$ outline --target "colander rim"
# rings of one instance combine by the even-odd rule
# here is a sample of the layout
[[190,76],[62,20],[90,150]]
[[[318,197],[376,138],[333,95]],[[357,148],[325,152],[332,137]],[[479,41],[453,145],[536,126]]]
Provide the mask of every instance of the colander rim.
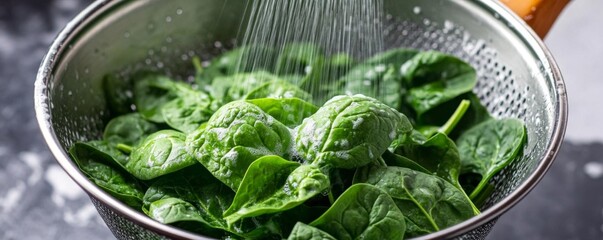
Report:
[[[93,198],[97,200],[116,213],[125,218],[146,229],[167,237],[179,239],[210,239],[202,236],[160,223],[127,206],[99,188],[84,175],[61,146],[51,124],[47,92],[47,84],[51,82],[54,68],[66,45],[77,32],[88,24],[100,13],[116,6],[121,1],[117,0],[96,0],[70,21],[60,32],[52,43],[39,68],[34,86],[35,90],[34,101],[37,121],[43,136],[50,150],[59,164],[73,180]],[[438,239],[455,237],[468,232],[495,219],[508,210],[528,194],[541,179],[551,166],[562,144],[567,123],[568,107],[565,84],[559,69],[551,53],[534,31],[527,24],[501,3],[497,1],[487,1],[476,0],[463,3],[476,5],[492,14],[498,14],[500,21],[505,21],[525,44],[538,55],[544,66],[549,66],[549,70],[556,87],[554,92],[555,116],[551,139],[535,171],[528,176],[525,181],[506,197],[480,214],[453,226],[418,238],[416,239]]]

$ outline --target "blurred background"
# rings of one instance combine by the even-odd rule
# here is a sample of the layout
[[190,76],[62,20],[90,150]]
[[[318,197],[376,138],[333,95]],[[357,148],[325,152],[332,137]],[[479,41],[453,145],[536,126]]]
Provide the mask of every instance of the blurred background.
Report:
[[[38,67],[52,40],[68,21],[92,1],[88,0],[0,0],[0,239],[105,239],[114,239],[85,194],[63,171],[55,162],[46,146],[38,128],[33,109],[33,85]],[[603,133],[599,125],[603,122],[603,113],[601,109],[603,84],[601,72],[603,64],[603,0],[574,0],[567,7],[551,30],[545,41],[557,60],[566,81],[570,105],[569,123],[564,144],[553,166],[544,178],[526,198],[499,219],[488,239],[603,239]]]

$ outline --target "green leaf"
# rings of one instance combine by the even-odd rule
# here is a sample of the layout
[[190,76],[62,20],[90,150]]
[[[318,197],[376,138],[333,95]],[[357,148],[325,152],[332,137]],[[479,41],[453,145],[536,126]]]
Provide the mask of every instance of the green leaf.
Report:
[[102,160],[104,163],[116,168],[126,170],[125,166],[129,160],[129,156],[124,153],[116,148],[114,144],[106,141],[91,141],[84,143],[78,143],[81,144],[86,145],[90,148],[94,148],[98,153],[98,154],[102,154]]
[[110,162],[115,162],[112,157],[95,147],[101,145],[108,147],[106,143],[96,141],[89,143],[76,143],[71,147],[69,151],[72,157],[82,172],[84,172],[89,179],[102,189],[131,207],[139,209],[141,205],[144,192],[143,188],[136,179],[132,177],[118,167],[113,166]]
[[362,169],[357,175],[355,179],[359,182],[365,182],[376,186],[389,194],[399,209],[403,211],[406,219],[407,229],[405,237],[414,237],[437,231],[453,225],[468,219],[474,215],[470,201],[465,197],[463,192],[443,179],[436,176],[415,171],[410,169],[397,167],[380,167],[370,166]]
[[116,147],[119,143],[134,146],[138,145],[144,138],[160,129],[160,127],[156,124],[146,120],[138,113],[132,113],[112,118],[106,126],[103,135],[103,139],[109,143],[112,147]]
[[158,123],[163,123],[164,121],[161,110],[165,104],[178,97],[177,90],[191,87],[184,83],[179,83],[165,76],[153,74],[149,74],[134,83],[134,102],[139,113],[147,120]]
[[296,86],[283,80],[275,80],[266,83],[250,91],[244,98],[245,99],[270,98],[299,98],[305,100],[311,101],[312,97],[310,94],[302,90]]
[[432,174],[432,172],[426,169],[418,163],[406,157],[393,153],[389,151],[386,151],[382,156],[387,166],[393,166],[406,168],[425,173],[430,174]]
[[314,102],[321,105],[334,95],[342,94],[338,91],[344,87],[338,80],[343,76],[354,66],[355,62],[352,57],[345,53],[333,54],[331,57],[319,57],[314,60],[308,70],[310,70],[301,80],[293,83],[299,83],[300,88],[312,94]]
[[257,106],[265,112],[274,118],[288,127],[294,127],[300,125],[304,119],[310,116],[315,113],[319,109],[314,105],[304,101],[298,98],[283,98],[279,99],[271,98],[262,98],[258,99],[252,99],[246,101]]
[[259,238],[278,233],[268,225],[273,224],[271,219],[263,219],[249,218],[238,222],[229,227],[227,223],[222,217],[224,212],[232,203],[235,193],[228,187],[214,177],[200,164],[196,164],[181,171],[163,176],[153,183],[146,192],[143,199],[143,211],[149,216],[163,223],[180,223],[190,221],[198,222],[201,233],[215,237],[224,237],[223,230],[240,237],[251,238]]
[[284,47],[277,61],[276,66],[276,73],[280,75],[289,75],[291,74],[308,75],[314,70],[313,67],[317,61],[320,61],[323,56],[323,52],[321,48],[313,44],[305,43],[294,43],[288,45]]
[[400,66],[417,54],[417,50],[403,49],[396,49],[374,56],[363,63],[353,68],[344,76],[338,81],[345,86],[345,94],[361,94],[378,99],[389,106],[397,109],[401,109],[401,103],[404,89],[403,80],[403,76],[399,73]]
[[309,224],[331,235],[336,239],[402,239],[404,235],[406,227],[404,216],[400,211],[390,196],[385,192],[375,187],[365,184],[354,184],[341,195],[326,213],[316,220]]
[[211,108],[212,101],[208,95],[202,92],[196,91],[191,91],[190,93],[184,94],[177,98],[165,104],[162,108],[162,115],[166,123],[171,127],[182,132],[188,133],[196,129],[210,118],[214,111]]
[[395,148],[395,153],[405,157],[411,159],[418,164],[430,172],[444,179],[455,186],[460,186],[458,183],[458,179],[460,172],[460,168],[461,164],[458,150],[454,142],[442,133],[438,133],[427,139],[420,134],[413,134],[409,141]]
[[385,151],[396,136],[409,133],[413,127],[405,116],[388,106],[374,99],[360,95],[349,96],[345,95],[336,97],[330,100],[313,115],[305,119],[301,125],[296,128],[297,135],[295,139],[297,152],[303,160],[319,165],[330,165],[337,168],[345,168],[349,169],[363,166],[378,159]]
[[291,233],[287,239],[290,240],[335,240],[337,239],[333,237],[327,233],[317,228],[305,224],[301,222],[298,222],[293,229]]
[[207,67],[203,69],[203,73],[201,75],[201,79],[211,81],[217,77],[225,76],[237,73],[243,73],[255,71],[271,71],[274,69],[276,60],[276,54],[273,49],[263,46],[243,46],[224,53],[210,62],[210,63]]
[[212,85],[212,96],[227,103],[231,101],[244,99],[251,91],[269,82],[276,81],[283,81],[277,76],[267,72],[261,71],[248,73],[242,73],[214,78]]
[[502,119],[500,120],[490,120],[477,125],[462,134],[457,141],[461,162],[461,174],[478,174],[482,176],[481,180],[475,188],[470,195],[473,200],[487,184],[492,177],[515,159],[523,148],[527,135],[523,122],[517,119]]
[[139,179],[144,180],[149,180],[181,169],[194,164],[196,162],[194,158],[187,153],[185,146],[185,141],[186,137],[183,133],[172,130],[161,130],[149,136],[137,147],[133,151],[125,167],[133,175]]
[[[422,172],[435,175],[445,180],[457,188],[462,191],[463,189],[459,181],[459,177],[461,168],[461,162],[458,150],[454,142],[442,133],[438,132],[427,140],[425,137],[418,133],[413,134],[406,143],[404,143],[395,149],[395,153],[410,159],[428,171],[420,171]],[[475,214],[479,214],[479,210],[474,206],[472,204],[472,208]],[[465,197],[469,200],[469,199],[464,192],[462,192]],[[412,169],[417,170],[417,168],[410,167]]]
[[218,179],[236,191],[240,184],[249,165],[261,156],[270,155],[275,155],[288,158],[292,138],[288,128],[253,104],[242,101],[234,101],[223,106],[209,119],[204,134],[197,134],[187,139],[187,145],[190,153],[200,162]]
[[406,84],[409,88],[405,102],[414,109],[420,119],[422,114],[439,105],[455,98],[458,96],[471,91],[477,82],[476,73],[475,69],[465,62],[453,56],[433,51],[420,52],[402,66],[400,70],[405,79]]
[[281,212],[292,208],[301,204],[310,198],[320,193],[329,187],[329,178],[320,171],[317,167],[308,165],[301,165],[296,162],[289,161],[277,156],[264,156],[253,162],[249,167],[238,189],[232,205],[224,214],[226,221],[232,223],[237,221],[242,218],[257,216],[264,214]]

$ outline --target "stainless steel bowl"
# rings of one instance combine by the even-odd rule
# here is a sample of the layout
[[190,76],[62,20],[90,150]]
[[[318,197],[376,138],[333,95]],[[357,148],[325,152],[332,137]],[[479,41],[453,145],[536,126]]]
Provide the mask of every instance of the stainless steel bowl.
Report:
[[[98,188],[83,175],[68,155],[67,149],[76,141],[98,138],[108,117],[101,85],[102,75],[118,72],[125,74],[140,69],[162,70],[167,74],[183,79],[191,73],[190,58],[195,55],[208,59],[230,47],[237,35],[246,4],[246,0],[229,0],[111,1],[99,0],[91,5],[70,22],[54,41],[39,70],[35,85],[35,107],[38,121],[48,145],[60,165],[88,194],[111,231],[120,239],[199,238],[204,237],[161,224],[126,206]],[[495,191],[483,209],[483,213],[452,227],[421,237],[427,239],[436,239],[457,237],[465,239],[480,239],[486,236],[498,217],[524,197],[540,180],[552,163],[563,139],[567,117],[567,103],[565,87],[559,70],[550,53],[536,35],[517,17],[496,1],[404,0],[384,0],[387,17],[385,21],[384,39],[387,48],[402,47],[440,50],[468,60],[478,70],[479,80],[474,92],[484,101],[489,111],[496,117],[511,116],[525,120],[528,131],[528,143],[523,156],[493,179]]]

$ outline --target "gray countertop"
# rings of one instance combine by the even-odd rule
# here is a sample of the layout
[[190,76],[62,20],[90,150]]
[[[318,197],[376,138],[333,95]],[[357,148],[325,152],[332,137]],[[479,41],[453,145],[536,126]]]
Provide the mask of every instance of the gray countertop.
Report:
[[[38,66],[50,43],[59,30],[79,11],[89,4],[90,0],[0,0],[0,239],[85,239],[90,240],[114,238],[102,221],[86,195],[63,171],[54,161],[39,132],[33,110],[33,84]],[[570,118],[566,140],[555,163],[540,184],[521,202],[500,218],[488,239],[603,239],[603,134],[598,126],[603,120],[603,113],[600,109],[600,92],[603,86],[600,76],[603,63],[600,59],[603,54],[603,0],[574,0],[566,10],[548,37],[546,41],[557,60],[566,79],[570,101]]]

